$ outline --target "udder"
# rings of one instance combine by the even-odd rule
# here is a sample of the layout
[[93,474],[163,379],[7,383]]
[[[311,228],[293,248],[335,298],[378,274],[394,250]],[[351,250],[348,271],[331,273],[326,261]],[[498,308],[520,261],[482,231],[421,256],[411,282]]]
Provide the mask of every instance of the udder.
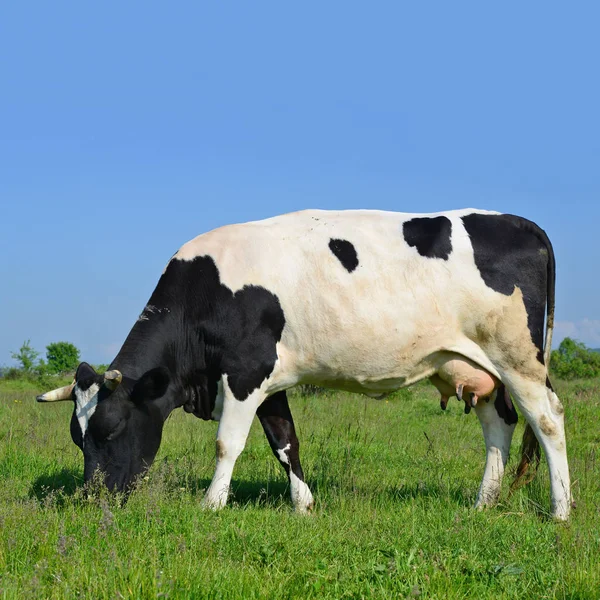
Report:
[[471,407],[475,407],[479,399],[489,397],[500,384],[498,379],[465,357],[449,354],[448,359],[441,362],[436,373],[429,379],[441,393],[440,406],[445,410],[449,398],[454,396],[465,402],[465,413],[470,412]]

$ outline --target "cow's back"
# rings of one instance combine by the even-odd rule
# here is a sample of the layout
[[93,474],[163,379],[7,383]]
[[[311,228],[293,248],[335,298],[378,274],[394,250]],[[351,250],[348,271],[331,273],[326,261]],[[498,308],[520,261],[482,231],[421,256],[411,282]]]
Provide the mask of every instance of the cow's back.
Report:
[[408,384],[432,373],[429,357],[441,350],[458,351],[495,374],[495,369],[479,346],[478,334],[489,314],[521,300],[499,294],[485,283],[476,265],[471,241],[462,217],[472,214],[499,214],[467,209],[433,214],[415,214],[378,211],[331,211],[309,210],[255,222],[227,226],[202,235],[184,245],[174,258],[189,260],[199,256],[211,256],[218,268],[221,282],[234,292],[248,285],[263,287],[278,297],[285,317],[285,326],[278,348],[279,362],[272,376],[274,387],[286,387],[291,383],[307,380],[325,382],[335,387],[386,389]]

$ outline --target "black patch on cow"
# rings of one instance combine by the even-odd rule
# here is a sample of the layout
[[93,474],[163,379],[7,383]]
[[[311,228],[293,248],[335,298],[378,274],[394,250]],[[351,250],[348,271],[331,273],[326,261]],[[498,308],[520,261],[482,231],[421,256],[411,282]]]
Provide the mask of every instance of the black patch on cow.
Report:
[[[291,412],[289,408],[286,392],[282,391],[271,396],[257,409],[257,415],[263,427],[273,453],[289,476],[290,470],[303,482],[304,476],[299,457],[299,444]],[[281,460],[280,452],[289,446],[285,452],[288,459],[287,463]]]
[[169,371],[163,367],[156,367],[146,372],[134,385],[131,394],[131,400],[137,404],[162,397],[167,391],[170,381]]
[[216,398],[218,390],[218,375],[210,376],[200,370],[189,372],[184,385],[185,402],[183,405],[185,412],[191,413],[204,420],[210,420],[213,409],[214,410]]
[[545,380],[546,387],[552,391],[554,391],[551,383],[548,376],[546,376],[546,382]]
[[70,424],[70,431],[71,437],[74,443],[83,451],[83,438],[81,428],[78,421],[76,414],[76,409],[74,409],[71,419]]
[[346,240],[332,238],[329,242],[329,247],[332,252],[339,260],[346,270],[351,273],[357,268],[359,262],[356,250],[353,244]]
[[494,402],[494,405],[498,415],[502,418],[507,425],[512,425],[518,423],[518,415],[513,403],[509,409],[506,399],[507,391],[504,385],[500,385],[497,391],[496,398]]
[[99,401],[96,410],[90,419],[83,446],[84,462],[84,479],[87,483],[93,478],[97,469],[104,474],[104,481],[109,490],[117,490],[121,492],[130,492],[137,477],[143,474],[153,461],[161,441],[163,425],[168,412],[162,404],[163,400],[169,402],[169,395],[160,401],[150,401],[134,404],[127,396],[127,387],[120,387],[103,401]]
[[115,433],[122,428],[131,415],[131,407],[130,403],[122,402],[117,399],[107,399],[106,401],[98,404],[95,413],[89,421],[88,429],[86,433],[86,443],[88,435],[99,443],[105,442],[115,437]]
[[545,234],[537,225],[523,218],[506,214],[501,215],[471,214],[462,217],[465,228],[470,237],[473,248],[475,263],[486,285],[497,292],[509,296],[513,294],[515,287],[519,287],[522,293],[528,318],[528,326],[532,339],[538,350],[537,359],[543,364],[543,349],[545,306],[548,295],[549,259],[553,270],[553,252]]
[[[276,344],[281,338],[285,320],[278,298],[263,287],[247,286],[234,292],[222,283],[214,260],[207,255],[188,261],[174,258],[169,263],[147,305],[151,308],[135,324],[110,368],[119,370],[123,375],[122,383],[112,392],[105,386],[100,387],[97,406],[82,441],[75,415],[72,420],[71,431],[74,441],[84,452],[84,478],[87,483],[98,469],[105,474],[105,485],[112,490],[127,491],[152,462],[160,445],[164,423],[174,408],[181,407],[202,419],[210,419],[215,405],[219,380],[226,373],[233,396],[244,401],[272,372],[277,359]],[[86,365],[82,365],[78,372],[78,385],[83,389],[103,378]]]
[[[246,286],[235,293],[221,282],[219,272],[212,258],[204,256],[188,261],[172,258],[159,281],[141,318],[134,325],[121,349],[109,368],[121,370],[123,381],[114,391],[101,384],[98,394],[98,402],[83,439],[74,411],[71,423],[71,435],[84,454],[84,478],[87,483],[98,469],[105,474],[105,484],[110,489],[129,491],[134,482],[151,464],[160,445],[164,423],[174,409],[181,406],[202,419],[210,419],[215,405],[219,380],[226,373],[233,396],[244,401],[272,372],[277,359],[276,344],[281,338],[285,320],[278,298],[263,287]],[[84,362],[77,371],[77,386],[83,390],[104,379]]]
[[417,250],[420,255],[429,258],[435,258],[447,260],[452,251],[451,235],[452,231],[452,223],[446,216],[439,216],[437,217],[417,217],[403,223],[403,233],[406,243]]
[[[142,354],[145,366],[143,371],[158,366],[167,367],[176,388],[178,384],[184,393],[182,404],[189,411],[203,418],[210,418],[217,391],[217,383],[222,374],[227,374],[230,388],[237,399],[243,400],[271,374],[277,359],[276,346],[281,337],[285,320],[278,298],[265,288],[249,285],[235,292],[221,283],[218,268],[210,256],[201,256],[188,261],[175,258],[168,265],[148,303],[155,308],[150,319],[137,322],[112,367],[117,369],[122,361],[131,362],[138,370]],[[141,353],[135,350],[141,346]]]

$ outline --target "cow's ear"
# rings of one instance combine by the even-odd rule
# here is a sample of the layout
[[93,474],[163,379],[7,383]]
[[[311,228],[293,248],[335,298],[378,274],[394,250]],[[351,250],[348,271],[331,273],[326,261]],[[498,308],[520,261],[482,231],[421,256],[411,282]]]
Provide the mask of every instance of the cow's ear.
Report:
[[75,379],[77,382],[93,378],[95,378],[97,375],[96,371],[86,362],[81,362],[78,367],[75,375]]
[[165,394],[169,385],[170,381],[169,371],[163,367],[157,367],[146,372],[135,384],[132,391],[131,396],[132,401],[136,404],[159,398]]

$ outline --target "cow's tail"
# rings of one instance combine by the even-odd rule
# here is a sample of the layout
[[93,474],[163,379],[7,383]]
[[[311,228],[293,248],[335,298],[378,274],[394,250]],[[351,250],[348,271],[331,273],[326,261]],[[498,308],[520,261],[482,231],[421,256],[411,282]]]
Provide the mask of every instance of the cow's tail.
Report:
[[556,270],[555,257],[552,245],[546,233],[540,228],[538,235],[545,245],[548,253],[547,276],[546,320],[546,326],[544,352],[544,362],[547,371],[549,370],[554,326],[555,302],[555,286]]
[[[555,307],[555,273],[556,269],[554,252],[550,241],[546,233],[540,228],[536,226],[535,233],[545,246],[548,254],[547,275],[546,320],[546,325],[544,349],[544,363],[548,372],[550,364]],[[531,482],[535,476],[540,461],[541,451],[539,442],[530,424],[526,423],[521,446],[521,459],[514,479],[510,489],[511,494],[517,489]],[[547,386],[549,380],[547,377]]]

